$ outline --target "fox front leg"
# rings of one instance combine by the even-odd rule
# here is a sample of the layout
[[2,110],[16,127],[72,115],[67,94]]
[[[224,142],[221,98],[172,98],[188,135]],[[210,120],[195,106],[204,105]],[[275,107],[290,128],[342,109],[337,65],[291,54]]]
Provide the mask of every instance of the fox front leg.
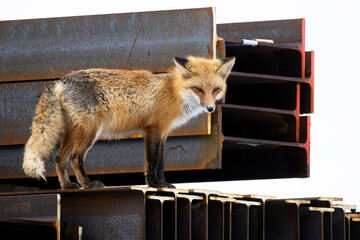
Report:
[[158,131],[154,129],[148,129],[145,132],[145,168],[146,182],[149,187],[164,188],[164,187],[171,188],[175,188],[173,185],[166,182],[164,174],[164,148],[165,138],[162,139]]
[[160,186],[170,188],[175,188],[175,186],[167,182],[165,178],[164,171],[164,163],[165,165],[164,156],[164,147],[166,139],[167,138],[164,138],[160,140],[158,155],[157,162],[157,167],[156,172],[158,183]]

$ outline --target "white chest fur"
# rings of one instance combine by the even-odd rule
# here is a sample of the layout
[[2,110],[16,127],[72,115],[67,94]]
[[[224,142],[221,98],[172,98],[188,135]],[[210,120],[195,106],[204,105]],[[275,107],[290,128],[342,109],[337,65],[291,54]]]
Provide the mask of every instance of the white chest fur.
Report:
[[188,94],[183,94],[182,96],[183,100],[182,111],[182,115],[175,119],[170,128],[172,130],[177,128],[183,125],[191,119],[195,117],[204,112],[205,112],[203,107],[202,107],[198,98],[194,93],[187,95]]

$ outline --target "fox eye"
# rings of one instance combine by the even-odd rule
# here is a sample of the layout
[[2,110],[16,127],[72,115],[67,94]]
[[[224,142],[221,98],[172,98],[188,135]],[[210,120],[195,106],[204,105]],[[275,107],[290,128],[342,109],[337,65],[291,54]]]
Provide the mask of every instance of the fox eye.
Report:
[[194,89],[198,90],[197,91],[202,93],[203,92],[202,88],[198,87],[194,87]]
[[213,92],[217,92],[221,89],[218,88],[214,88]]

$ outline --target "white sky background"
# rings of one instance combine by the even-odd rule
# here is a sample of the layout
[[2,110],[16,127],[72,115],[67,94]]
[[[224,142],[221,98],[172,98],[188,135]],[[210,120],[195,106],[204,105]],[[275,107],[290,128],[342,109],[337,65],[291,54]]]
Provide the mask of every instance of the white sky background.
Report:
[[175,184],[179,188],[201,188],[243,194],[256,194],[277,196],[279,198],[292,197],[332,196],[345,198],[343,203],[356,204],[360,207],[359,173],[360,125],[358,112],[360,100],[360,81],[358,72],[360,51],[360,22],[359,5],[356,0],[329,1],[311,0],[267,0],[247,1],[205,0],[157,1],[113,1],[107,0],[97,1],[91,0],[34,1],[7,0],[0,3],[0,20],[7,20],[99,14],[190,8],[215,6],[217,23],[223,23],[305,18],[306,24],[306,34],[305,41],[306,51],[315,50],[315,112],[311,116],[311,177],[306,179],[260,180],[187,184]]

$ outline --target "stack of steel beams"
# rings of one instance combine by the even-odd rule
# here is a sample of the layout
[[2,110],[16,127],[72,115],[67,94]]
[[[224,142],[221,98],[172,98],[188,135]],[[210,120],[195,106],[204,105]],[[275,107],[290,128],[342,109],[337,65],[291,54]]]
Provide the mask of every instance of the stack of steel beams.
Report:
[[[136,69],[146,69],[156,72],[164,71],[173,65],[172,60],[174,56],[185,57],[189,55],[208,57],[218,57],[237,56],[236,64],[228,81],[228,90],[225,100],[211,116],[205,114],[193,120],[186,126],[175,131],[165,145],[167,178],[174,182],[296,177],[309,177],[310,117],[301,114],[313,112],[314,53],[304,51],[304,19],[248,23],[215,24],[213,8],[195,9],[106,15],[25,20],[2,22],[0,40],[1,51],[0,60],[0,173],[0,181],[13,183],[12,178],[18,183],[26,177],[21,169],[24,144],[29,136],[30,126],[38,96],[44,87],[52,83],[71,70],[94,67]],[[98,175],[111,185],[143,183],[143,141],[137,134],[120,140],[103,138],[95,144],[88,154],[85,167],[88,173]],[[56,176],[54,164],[49,162],[47,177]],[[265,42],[259,39],[271,39],[274,43]]]
[[313,112],[314,74],[314,52],[305,52],[305,26],[304,19],[291,20],[222,24],[217,25],[217,33],[222,38],[218,48],[224,57],[235,56],[237,60],[228,81],[228,91],[220,112],[222,122],[220,131],[224,135],[223,140],[222,161],[224,166],[228,167],[232,179],[291,177],[308,177],[310,160],[310,116],[304,115]]
[[229,194],[213,191],[198,190],[162,189],[135,187],[125,187],[121,188],[108,188],[97,190],[92,189],[82,190],[17,193],[10,196],[5,193],[0,194],[0,226],[2,239],[24,239],[61,239],[121,239],[213,239],[217,240],[224,239],[272,239],[277,240],[284,239],[288,240],[329,239],[337,240],[358,239],[360,232],[360,213],[355,212],[356,207],[339,204],[340,198],[277,199],[273,197],[265,196]]
[[[167,177],[172,182],[206,181],[265,178],[308,177],[310,161],[310,115],[314,109],[314,52],[305,52],[305,28],[304,19],[243,23],[215,24],[214,8],[180,10],[11,21],[2,22],[0,26],[0,223],[1,239],[245,239],[335,239],[347,240],[360,238],[360,216],[355,206],[339,204],[340,198],[277,199],[272,197],[232,194],[201,190],[159,189],[140,187],[117,187],[98,189],[64,190],[49,190],[57,187],[53,162],[48,164],[47,184],[26,180],[21,168],[24,145],[30,133],[29,129],[38,96],[45,86],[53,83],[71,70],[99,67],[104,68],[147,69],[156,73],[165,71],[172,66],[172,58],[193,55],[212,58],[234,56],[238,59],[228,80],[228,93],[212,115],[202,115],[174,132],[167,142],[165,152]],[[143,141],[139,134],[115,139],[101,138],[88,153],[85,169],[109,185],[136,184],[143,183]]]
[[[72,70],[97,67],[102,68],[144,69],[162,73],[173,66],[173,56],[185,57],[190,54],[205,57],[214,57],[216,50],[216,28],[213,8],[119,14],[12,21],[2,22],[0,40],[0,123],[0,179],[25,178],[21,169],[23,146],[28,138],[38,96],[44,88]],[[175,170],[204,169],[207,163],[215,162],[211,166],[221,166],[215,152],[207,153],[216,143],[217,139],[211,135],[210,115],[204,114],[193,120],[186,126],[175,131],[167,143],[167,168]],[[87,158],[87,171],[91,174],[104,174],[138,172],[143,172],[143,141],[137,135],[120,141],[113,139],[97,142]],[[49,164],[48,176],[55,176],[53,165]]]

